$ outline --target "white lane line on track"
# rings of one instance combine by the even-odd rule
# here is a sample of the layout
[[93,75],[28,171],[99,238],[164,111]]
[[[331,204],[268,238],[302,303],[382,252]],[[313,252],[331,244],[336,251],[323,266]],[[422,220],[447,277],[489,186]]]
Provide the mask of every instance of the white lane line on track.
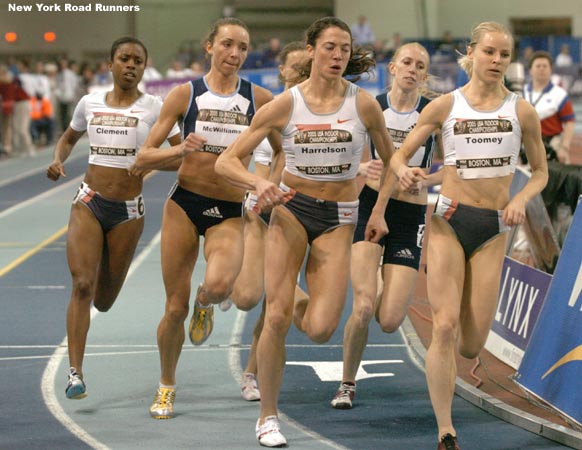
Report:
[[[68,339],[65,337],[60,345],[50,358],[43,374],[41,382],[41,390],[45,404],[51,413],[65,428],[82,441],[91,447],[97,450],[109,450],[107,446],[89,434],[70,417],[64,410],[57,399],[54,387],[55,385],[56,374],[62,360],[66,357],[67,349],[66,344]],[[145,260],[153,250],[160,242],[160,233],[159,231],[144,249],[135,259],[131,265],[127,275],[127,280],[131,277],[135,271]],[[91,314],[91,319],[97,314],[97,310],[93,308]]]
[[[211,344],[188,348],[184,348],[183,351],[204,350],[239,349],[247,349],[251,346],[247,344],[229,343],[231,344]],[[88,348],[157,348],[157,344],[101,344],[92,344],[85,347]],[[67,348],[66,343],[58,345],[0,345],[0,350],[5,349],[31,349],[50,348],[55,349],[61,347]],[[288,344],[285,348],[342,348],[342,344],[312,344],[308,345],[302,344]],[[366,348],[401,348],[408,347],[406,344],[369,344]]]
[[[46,169],[50,163],[50,160],[47,163],[35,168],[26,171],[10,177],[6,178],[0,182],[0,187],[13,183],[28,177],[32,175],[41,174],[46,174]],[[71,154],[67,161],[69,163],[74,160],[78,158],[86,158],[86,154],[82,152],[77,152],[77,154]]]
[[[232,344],[228,345],[214,345],[202,346],[194,348],[183,348],[182,352],[188,352],[229,351],[229,369],[235,380],[240,383],[242,376],[240,354],[240,350],[244,349],[247,350],[251,347],[247,344]],[[86,348],[147,348],[151,350],[131,350],[111,352],[86,352],[84,356],[87,358],[98,356],[123,356],[137,354],[142,354],[157,353],[158,349],[157,345],[87,345]],[[10,346],[0,346],[0,350],[23,350],[46,349],[68,349],[66,344],[59,345],[21,346],[16,345]],[[14,356],[0,357],[0,361],[34,360],[35,359],[49,359],[54,357],[55,353],[47,355]],[[322,349],[323,348],[341,348],[341,345],[287,345],[286,348]],[[367,347],[388,348],[400,348],[409,347],[405,345],[393,344],[375,344]]]
[[[242,367],[240,355],[240,351],[243,347],[241,344],[241,338],[244,325],[247,317],[247,313],[239,310],[236,317],[229,346],[230,348],[228,360],[230,372],[237,383],[240,383],[242,376]],[[279,418],[314,440],[319,442],[335,450],[349,450],[348,448],[326,438],[314,431],[306,427],[287,416],[283,413],[279,411]],[[325,345],[302,345],[297,347],[325,347]],[[340,346],[328,346],[331,347],[342,347]]]
[[54,194],[64,190],[69,189],[74,185],[79,185],[84,176],[85,175],[81,175],[70,180],[65,183],[61,184],[27,200],[18,203],[11,207],[6,209],[0,213],[0,219],[12,214],[19,210],[41,201]]

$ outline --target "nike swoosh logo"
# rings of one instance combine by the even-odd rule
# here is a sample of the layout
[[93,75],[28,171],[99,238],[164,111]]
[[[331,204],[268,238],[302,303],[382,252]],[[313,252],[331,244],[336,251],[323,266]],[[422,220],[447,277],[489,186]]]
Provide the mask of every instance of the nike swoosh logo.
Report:
[[353,119],[344,119],[346,120],[337,119],[337,123],[340,124],[344,123],[351,120]]
[[576,361],[582,361],[582,344],[569,352],[557,361],[541,378],[542,380],[554,371],[560,367],[568,363]]

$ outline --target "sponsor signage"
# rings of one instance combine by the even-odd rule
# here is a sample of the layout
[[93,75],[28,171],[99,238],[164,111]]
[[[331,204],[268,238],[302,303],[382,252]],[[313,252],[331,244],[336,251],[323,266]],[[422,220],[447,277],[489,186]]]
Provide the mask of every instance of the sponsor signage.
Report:
[[509,257],[505,257],[502,273],[497,308],[493,323],[485,347],[491,353],[499,359],[515,369],[519,367],[545,298],[552,276]]
[[577,207],[565,241],[544,303],[523,358],[515,377],[515,381],[526,390],[553,406],[582,426],[582,390],[579,385],[582,378],[582,208]]

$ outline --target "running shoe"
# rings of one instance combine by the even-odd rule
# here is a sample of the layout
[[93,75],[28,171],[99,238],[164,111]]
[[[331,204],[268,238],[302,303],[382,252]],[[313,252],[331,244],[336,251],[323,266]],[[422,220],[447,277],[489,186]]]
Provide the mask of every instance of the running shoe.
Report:
[[198,300],[198,295],[202,287],[200,284],[196,297],[193,314],[189,326],[189,337],[192,344],[198,346],[203,344],[208,338],[213,330],[214,314],[214,308],[212,304],[205,307],[200,304]]
[[69,371],[68,378],[67,386],[65,390],[66,397],[69,399],[75,399],[75,400],[84,398],[87,396],[86,391],[86,386],[83,380],[81,375],[79,375],[74,367],[70,367]]
[[169,419],[174,417],[173,407],[176,394],[175,388],[163,388],[159,387],[155,395],[153,403],[149,409],[151,417],[155,419]]
[[243,399],[247,401],[256,401],[260,400],[260,391],[259,391],[255,375],[251,373],[244,373],[241,385],[241,394]]
[[458,439],[449,433],[447,434],[441,438],[441,440],[438,445],[437,450],[460,450],[457,440]]
[[285,447],[287,443],[286,439],[280,431],[280,424],[277,416],[269,416],[265,418],[263,425],[259,425],[260,419],[257,421],[256,428],[256,436],[261,446],[275,448]]
[[222,312],[226,312],[227,311],[232,307],[233,303],[232,299],[229,297],[219,303],[219,308]]
[[352,409],[352,403],[354,399],[356,390],[356,386],[353,384],[344,383],[342,382],[337,392],[331,401],[331,406],[336,409]]

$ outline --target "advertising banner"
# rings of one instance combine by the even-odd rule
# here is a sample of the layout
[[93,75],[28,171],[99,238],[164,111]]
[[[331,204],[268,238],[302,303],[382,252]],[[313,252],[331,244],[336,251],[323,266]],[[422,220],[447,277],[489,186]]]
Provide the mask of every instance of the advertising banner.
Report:
[[485,347],[491,353],[499,359],[515,369],[519,367],[540,312],[552,277],[548,274],[513,259],[505,257],[501,280],[497,310]]
[[577,208],[564,243],[545,301],[518,371],[514,380],[523,388],[546,402],[579,424],[582,424],[582,390],[580,386],[582,375],[582,208]]

